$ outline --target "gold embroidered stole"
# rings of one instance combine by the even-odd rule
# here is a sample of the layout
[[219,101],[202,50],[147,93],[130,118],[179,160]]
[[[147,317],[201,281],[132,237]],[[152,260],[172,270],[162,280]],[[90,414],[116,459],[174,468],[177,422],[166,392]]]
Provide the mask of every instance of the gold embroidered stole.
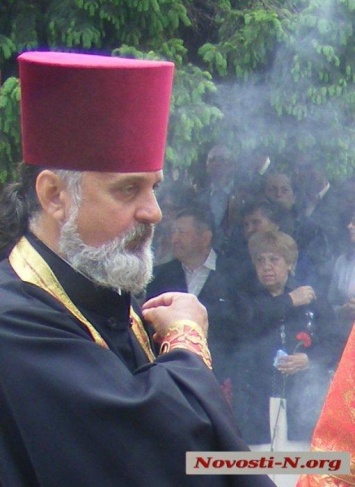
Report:
[[[109,348],[106,342],[95,328],[84,316],[71,300],[46,262],[25,237],[22,237],[10,254],[9,260],[12,267],[21,280],[35,285],[44,290],[63,304],[69,312],[79,320],[84,325],[94,341],[99,345],[105,348]],[[150,345],[149,339],[141,320],[131,306],[130,314],[132,325],[132,330],[139,343],[150,361],[154,361],[154,355]]]

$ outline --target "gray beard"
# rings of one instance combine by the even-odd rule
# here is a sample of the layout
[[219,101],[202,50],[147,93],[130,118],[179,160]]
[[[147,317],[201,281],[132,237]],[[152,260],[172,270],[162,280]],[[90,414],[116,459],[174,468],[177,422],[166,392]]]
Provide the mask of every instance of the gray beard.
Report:
[[106,287],[119,291],[123,290],[138,295],[147,285],[152,278],[153,266],[153,253],[151,249],[151,244],[154,231],[153,225],[141,224],[129,231],[122,237],[118,237],[98,247],[93,247],[85,244],[78,233],[76,221],[77,209],[72,208],[69,218],[63,225],[60,232],[59,245],[60,252],[64,259],[76,270],[97,284]]

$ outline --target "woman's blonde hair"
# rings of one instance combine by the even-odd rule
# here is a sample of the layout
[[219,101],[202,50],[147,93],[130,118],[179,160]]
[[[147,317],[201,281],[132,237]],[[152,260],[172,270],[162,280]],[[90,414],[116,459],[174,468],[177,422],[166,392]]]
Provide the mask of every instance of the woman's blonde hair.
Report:
[[289,235],[280,231],[267,231],[265,232],[257,232],[252,235],[251,236],[248,242],[248,248],[253,262],[255,262],[257,255],[268,252],[272,252],[281,255],[285,260],[287,264],[293,267],[297,261],[298,255],[298,249],[295,240]]

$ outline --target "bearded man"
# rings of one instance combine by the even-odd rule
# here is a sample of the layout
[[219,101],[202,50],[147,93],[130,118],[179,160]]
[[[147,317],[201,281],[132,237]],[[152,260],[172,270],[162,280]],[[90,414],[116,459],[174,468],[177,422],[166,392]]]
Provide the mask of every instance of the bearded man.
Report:
[[[128,60],[95,55],[39,52],[31,52],[20,55],[22,136],[24,161],[19,180],[3,190],[0,212],[0,248],[9,256],[0,263],[0,483],[2,487],[27,487],[194,486],[273,486],[266,476],[198,476],[185,474],[185,455],[187,451],[248,450],[240,438],[230,410],[211,371],[211,361],[206,339],[208,322],[205,309],[193,295],[174,293],[164,294],[144,303],[142,314],[130,296],[145,287],[151,276],[152,258],[150,247],[154,226],[162,216],[154,192],[163,177],[162,171],[173,71],[173,64],[166,62]],[[154,339],[161,344],[159,356],[154,356],[147,328],[149,322]]]

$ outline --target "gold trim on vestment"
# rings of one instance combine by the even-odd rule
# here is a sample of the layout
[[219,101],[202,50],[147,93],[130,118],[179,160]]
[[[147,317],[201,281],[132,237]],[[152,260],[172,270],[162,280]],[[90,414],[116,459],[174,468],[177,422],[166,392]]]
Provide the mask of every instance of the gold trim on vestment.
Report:
[[[95,328],[85,317],[74,304],[66,293],[53,272],[49,266],[39,253],[35,250],[26,238],[22,237],[12,251],[9,257],[10,263],[16,273],[22,281],[36,285],[47,292],[65,306],[68,311],[80,321],[86,328],[95,342],[104,348],[109,349],[108,345]],[[155,357],[150,346],[148,336],[138,315],[134,312],[131,306],[130,312],[132,323],[132,330],[141,346],[146,354],[149,360],[153,361]]]
[[184,349],[198,355],[209,369],[212,369],[212,360],[206,337],[203,333],[201,327],[196,322],[186,319],[177,321],[169,327],[162,341],[160,349],[160,354],[168,353],[171,351],[178,349]]
[[148,358],[151,362],[155,360],[155,356],[152,350],[149,339],[147,333],[144,328],[143,324],[139,316],[134,310],[132,305],[130,309],[130,314],[132,322],[131,328],[139,343],[145,352]]

